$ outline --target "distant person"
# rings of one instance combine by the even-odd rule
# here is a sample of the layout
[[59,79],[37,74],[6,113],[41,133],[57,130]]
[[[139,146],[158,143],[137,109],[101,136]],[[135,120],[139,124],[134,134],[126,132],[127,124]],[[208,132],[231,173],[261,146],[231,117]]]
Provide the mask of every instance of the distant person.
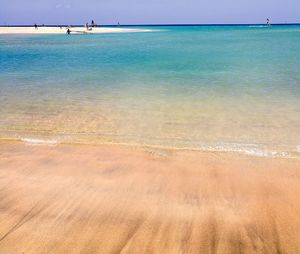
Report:
[[69,36],[71,32],[69,28],[67,29],[67,33]]
[[267,26],[270,26],[270,21],[268,17],[267,20]]
[[85,27],[88,31],[89,30],[89,26],[87,22],[85,25]]
[[118,21],[118,25],[120,28],[120,23]]
[[91,26],[94,27],[95,27],[94,19],[93,21],[92,19]]
[[35,29],[39,29],[38,28],[37,24],[34,24]]

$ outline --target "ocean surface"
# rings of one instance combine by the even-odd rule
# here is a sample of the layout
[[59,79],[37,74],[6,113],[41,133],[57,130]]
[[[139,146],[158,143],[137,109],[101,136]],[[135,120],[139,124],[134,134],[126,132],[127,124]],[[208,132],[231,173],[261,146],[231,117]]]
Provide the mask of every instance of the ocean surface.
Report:
[[119,143],[216,151],[230,151],[262,156],[294,156],[300,154],[300,26],[211,26],[207,27],[195,26],[162,26],[160,27],[146,27],[152,32],[115,34],[77,35],[0,35],[0,139],[17,139],[29,143],[44,144],[69,143]]

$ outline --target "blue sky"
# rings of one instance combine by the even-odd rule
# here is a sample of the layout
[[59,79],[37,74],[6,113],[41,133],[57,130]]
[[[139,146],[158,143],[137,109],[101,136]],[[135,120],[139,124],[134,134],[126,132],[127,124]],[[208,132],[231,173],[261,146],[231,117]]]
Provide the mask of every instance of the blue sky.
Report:
[[99,24],[115,24],[119,22],[122,24],[173,24],[204,23],[264,23],[268,16],[273,23],[300,22],[300,0],[0,0],[0,25],[7,24],[30,24],[34,23],[55,24],[82,24],[93,19]]

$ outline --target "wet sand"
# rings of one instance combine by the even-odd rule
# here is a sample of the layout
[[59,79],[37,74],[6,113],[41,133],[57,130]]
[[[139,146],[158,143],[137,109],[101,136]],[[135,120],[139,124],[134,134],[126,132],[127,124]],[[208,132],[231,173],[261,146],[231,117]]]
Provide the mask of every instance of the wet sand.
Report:
[[228,153],[222,153],[166,150],[109,145],[97,146],[74,145],[40,146],[33,146],[12,142],[0,142],[0,253],[158,253],[300,253],[300,161],[296,159],[266,158],[244,156]]
[[[38,27],[40,28],[36,29],[33,27],[0,27],[0,34],[66,34],[67,30],[66,26],[61,28],[59,27]],[[92,34],[113,33],[117,33],[138,32],[147,32],[151,30],[147,29],[126,28],[108,27],[96,27],[89,30],[83,27],[72,27],[70,28],[71,34]]]

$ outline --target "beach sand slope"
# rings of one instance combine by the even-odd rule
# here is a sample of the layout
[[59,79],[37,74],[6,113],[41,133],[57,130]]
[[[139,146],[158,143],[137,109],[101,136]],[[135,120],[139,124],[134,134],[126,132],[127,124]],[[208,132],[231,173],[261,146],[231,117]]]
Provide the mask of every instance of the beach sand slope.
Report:
[[82,145],[32,146],[19,143],[1,142],[0,150],[0,253],[138,253],[249,253],[300,253],[300,160],[251,157],[227,153],[199,152],[127,147],[123,146],[86,146]]

